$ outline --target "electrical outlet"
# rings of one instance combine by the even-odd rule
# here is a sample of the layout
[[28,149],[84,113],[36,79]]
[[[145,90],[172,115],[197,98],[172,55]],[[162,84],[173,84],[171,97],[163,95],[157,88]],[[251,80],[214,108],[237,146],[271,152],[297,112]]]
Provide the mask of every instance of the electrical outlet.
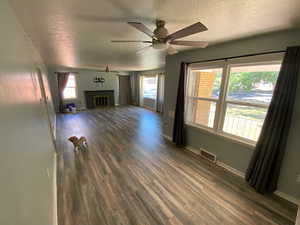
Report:
[[300,182],[300,174],[299,174],[296,180],[298,182]]

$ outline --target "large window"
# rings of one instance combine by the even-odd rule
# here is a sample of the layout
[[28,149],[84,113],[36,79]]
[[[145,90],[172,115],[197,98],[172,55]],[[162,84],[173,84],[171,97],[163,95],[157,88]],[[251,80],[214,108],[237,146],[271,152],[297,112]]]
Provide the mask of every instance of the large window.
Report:
[[76,81],[75,76],[74,74],[70,74],[68,77],[68,80],[65,88],[63,92],[63,98],[66,99],[73,99],[77,97],[76,92]]
[[243,58],[233,60],[214,62],[207,64],[190,65],[188,74],[186,96],[186,122],[191,125],[206,129],[230,138],[237,139],[253,144],[258,140],[264,121],[277,79],[281,63],[281,55],[272,56],[258,57]]

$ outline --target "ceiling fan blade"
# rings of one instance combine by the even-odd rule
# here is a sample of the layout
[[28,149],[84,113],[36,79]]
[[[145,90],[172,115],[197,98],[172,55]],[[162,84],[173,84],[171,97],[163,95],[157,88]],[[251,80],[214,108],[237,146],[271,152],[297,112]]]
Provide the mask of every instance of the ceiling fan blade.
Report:
[[128,22],[128,24],[134,27],[140,31],[146,34],[152,38],[154,35],[152,31],[143,24],[139,22]]
[[208,42],[202,41],[184,41],[178,40],[180,41],[171,41],[168,43],[175,45],[191,46],[194,47],[206,48],[208,46]]
[[110,42],[115,43],[152,43],[152,41],[146,41],[132,40],[113,40]]
[[178,49],[177,51],[174,47],[170,46],[167,50],[168,55],[173,55],[178,53]]
[[188,36],[197,33],[202,32],[208,30],[208,28],[206,26],[199,22],[198,22],[194,24],[184,28],[174,33],[167,36],[167,40],[173,40]]

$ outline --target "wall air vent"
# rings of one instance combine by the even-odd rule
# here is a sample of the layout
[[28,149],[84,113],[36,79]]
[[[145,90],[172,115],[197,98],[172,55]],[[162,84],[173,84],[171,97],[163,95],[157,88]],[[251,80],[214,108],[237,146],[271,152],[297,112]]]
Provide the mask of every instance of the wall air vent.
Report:
[[209,152],[203,149],[200,149],[200,155],[201,157],[206,159],[214,163],[216,163],[216,155]]
[[192,147],[187,147],[187,151],[188,150],[204,159],[205,159],[211,162],[216,163],[217,159],[216,155],[209,152],[202,148],[198,149],[190,148]]

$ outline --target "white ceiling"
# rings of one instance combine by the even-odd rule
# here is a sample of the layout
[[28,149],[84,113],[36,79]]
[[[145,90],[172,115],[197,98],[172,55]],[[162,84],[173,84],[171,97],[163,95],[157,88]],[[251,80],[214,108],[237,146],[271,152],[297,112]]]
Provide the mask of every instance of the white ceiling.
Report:
[[[170,33],[193,23],[200,21],[208,27],[208,31],[190,36],[184,40],[199,40],[208,41],[212,44],[264,33],[293,28],[300,25],[300,0],[27,0],[23,1],[17,0],[11,0],[12,4],[20,21],[38,49],[48,66],[55,67],[90,68],[104,69],[107,64],[111,69],[127,71],[134,70],[145,70],[163,67],[165,59],[165,54],[157,50],[150,50],[143,53],[135,53],[146,45],[137,43],[123,44],[111,43],[110,40],[149,40],[149,37],[126,24],[127,21],[136,21],[145,23],[151,29],[155,28],[154,21],[161,18],[167,22],[166,26]],[[185,50],[181,47],[174,46],[180,50]]]

